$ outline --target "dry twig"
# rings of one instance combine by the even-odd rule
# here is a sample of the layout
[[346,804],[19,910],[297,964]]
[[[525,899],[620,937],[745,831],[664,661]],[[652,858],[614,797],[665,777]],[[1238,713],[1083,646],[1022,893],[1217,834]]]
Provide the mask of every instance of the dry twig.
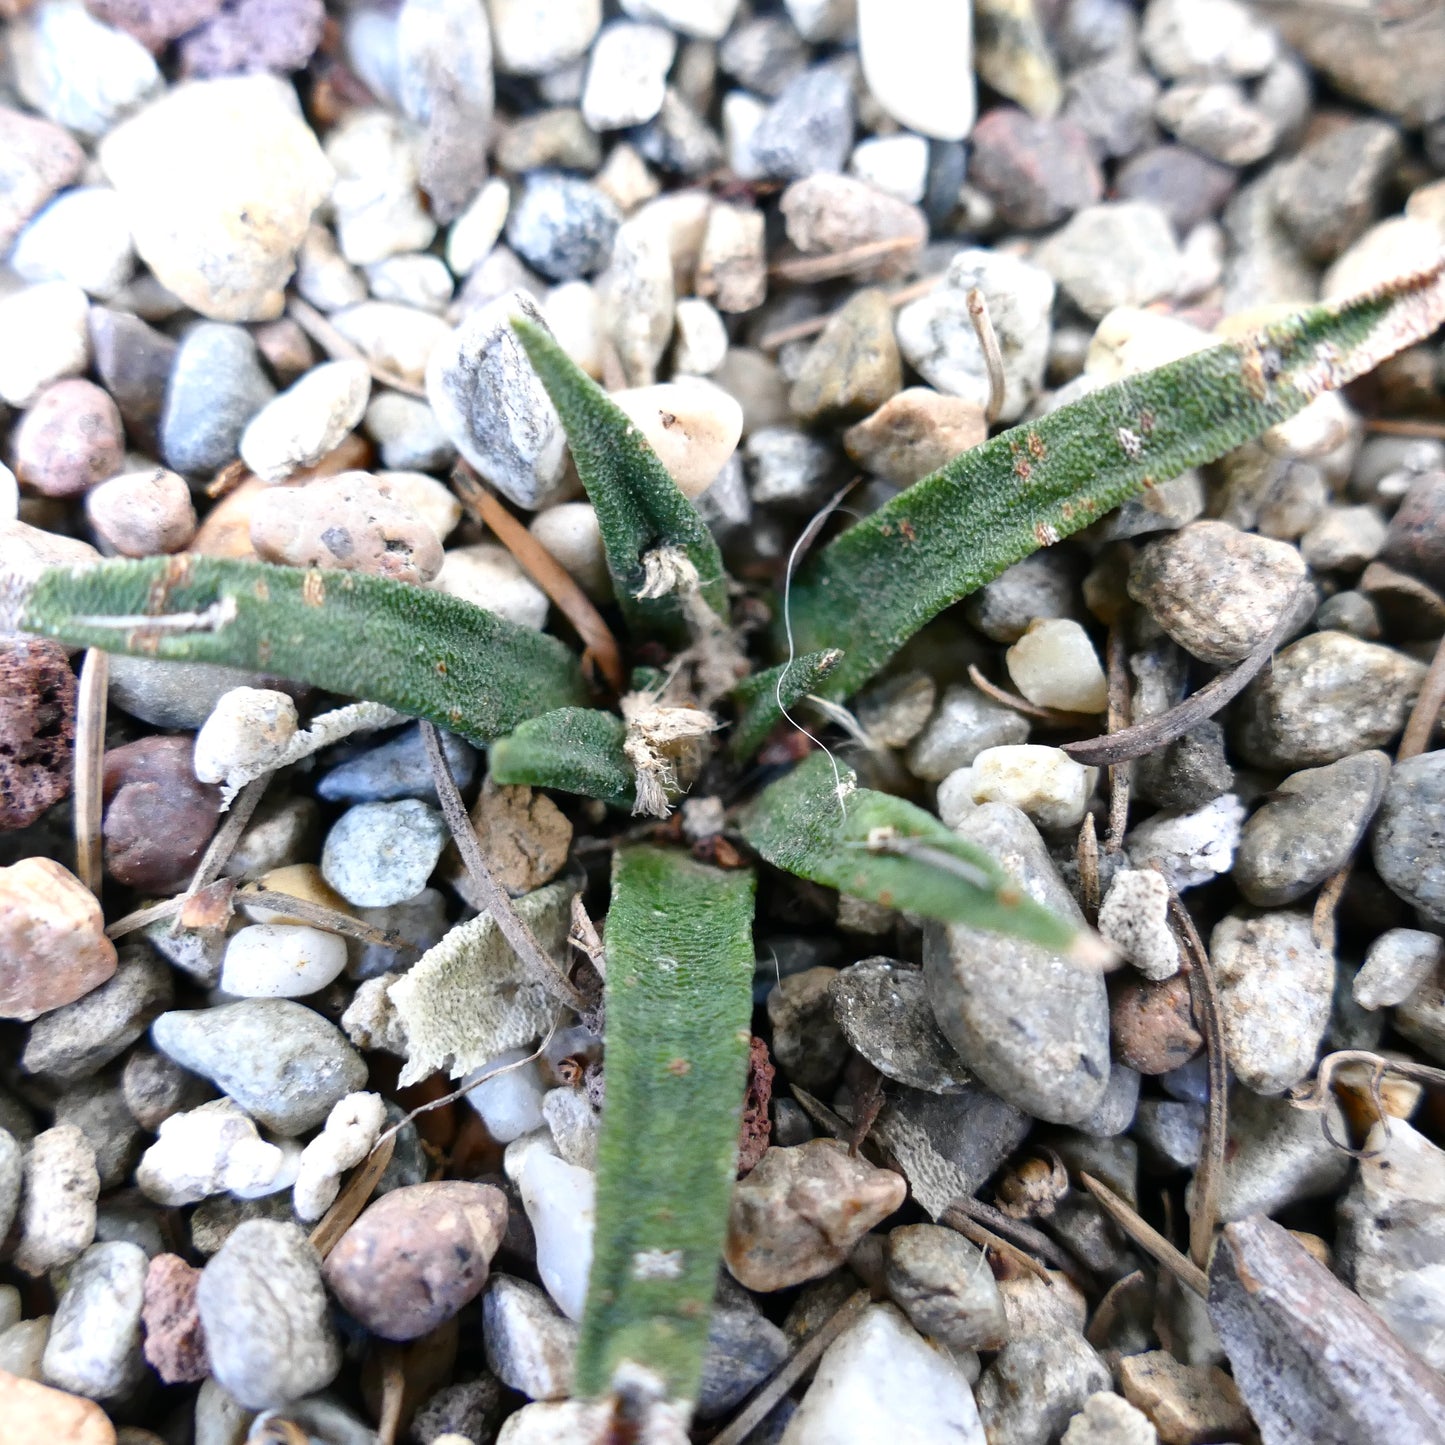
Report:
[[878,260],[899,252],[918,249],[919,243],[915,236],[896,236],[859,244],[841,251],[812,255],[789,256],[777,261],[770,269],[770,275],[775,279],[803,284],[828,280],[852,274]]
[[989,680],[976,665],[971,663],[968,669],[969,679],[977,689],[994,700],[1022,714],[1053,728],[1075,728],[1085,725],[1093,719],[1089,714],[1071,712],[1035,704]]
[[1208,1280],[1204,1269],[1191,1262],[1162,1235],[1145,1221],[1129,1204],[1101,1182],[1086,1172],[1080,1172],[1081,1181],[1108,1215],[1131,1240],[1163,1266],[1178,1280],[1204,1299],[1208,1297]]
[[1101,898],[1101,889],[1099,867],[1099,850],[1093,812],[1085,812],[1076,843],[1076,860],[1078,871],[1081,902],[1086,919],[1091,927],[1096,926]]
[[1445,1088],[1445,1069],[1381,1055],[1367,1050],[1340,1050],[1327,1055],[1318,1063],[1315,1080],[1294,1087],[1290,1093],[1290,1101],[1294,1107],[1321,1114],[1323,1131],[1327,1140],[1337,1148],[1356,1157],[1369,1157],[1373,1151],[1357,1151],[1348,1142],[1337,1139],[1330,1131],[1328,1109],[1333,1091],[1333,1077],[1341,1067],[1354,1063],[1362,1063],[1371,1066],[1370,1093],[1377,1119],[1384,1129],[1387,1143],[1390,1135],[1390,1118],[1380,1092],[1380,1085],[1386,1072],[1436,1088]]
[[103,880],[102,829],[103,776],[108,685],[108,654],[96,647],[86,651],[80,672],[75,733],[73,789],[73,824],[76,852],[76,875],[87,888],[99,896]]
[[1006,377],[999,342],[989,314],[987,301],[981,289],[973,286],[966,294],[966,303],[970,318],[981,348],[989,384],[989,392],[985,408],[985,420],[990,427],[998,418],[1003,406],[1006,386]]
[[[1127,660],[1127,646],[1123,627],[1117,622],[1109,627],[1106,647],[1108,692],[1107,727],[1109,734],[1117,733],[1127,726],[1130,713],[1130,703]],[[1105,851],[1112,855],[1121,849],[1127,829],[1131,787],[1131,767],[1126,761],[1108,766],[1109,810],[1109,826],[1105,844]]]
[[275,772],[267,772],[245,784],[233,799],[225,820],[208,845],[185,891],[177,901],[177,913],[173,931],[180,927],[180,913],[187,903],[218,877],[238,845]]
[[991,1249],[1000,1255],[1009,1258],[1024,1269],[1051,1285],[1052,1281],[1045,1266],[1031,1255],[1008,1240],[957,1210],[951,1208],[939,1216],[939,1223],[955,1230],[980,1248],[986,1250]]
[[1416,701],[1412,709],[1397,752],[1397,762],[1416,756],[1428,748],[1433,731],[1445,706],[1445,636],[1438,645]]

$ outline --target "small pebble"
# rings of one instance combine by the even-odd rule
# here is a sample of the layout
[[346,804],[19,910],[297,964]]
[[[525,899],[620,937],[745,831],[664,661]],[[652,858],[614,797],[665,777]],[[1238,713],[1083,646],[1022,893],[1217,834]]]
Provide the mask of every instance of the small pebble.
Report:
[[852,87],[842,69],[820,64],[802,72],[789,82],[769,108],[752,135],[751,151],[763,175],[785,180],[803,178],[821,172],[842,172],[853,143],[854,115]]
[[833,976],[828,987],[834,1015],[849,1045],[886,1077],[921,1090],[942,1094],[957,1093],[968,1081],[967,1071],[953,1048],[939,1030],[927,997],[921,970],[881,956],[857,962]]
[[1018,745],[984,749],[971,763],[972,793],[974,803],[1003,802],[1019,808],[1042,829],[1076,829],[1081,822],[1098,772],[1077,763],[1060,749],[1033,745]]
[[1062,291],[1087,315],[1099,320],[1116,306],[1144,306],[1172,295],[1181,274],[1181,259],[1170,221],[1161,209],[1141,201],[1119,201],[1084,207],[1037,249],[1036,262],[1053,276]]
[[445,553],[443,565],[434,582],[436,589],[462,598],[513,623],[540,631],[544,627],[550,604],[548,598],[505,547],[495,543],[480,543],[451,549]]
[[929,146],[921,135],[902,133],[871,137],[856,145],[849,159],[849,172],[876,188],[903,201],[915,204],[922,202],[926,194],[929,162]]
[[703,376],[711,374],[722,364],[728,348],[727,331],[717,310],[708,302],[698,297],[687,297],[676,301],[674,367],[676,373]]
[[832,317],[809,352],[790,393],[789,408],[805,422],[852,420],[874,411],[902,388],[902,364],[894,334],[892,309],[882,291],[867,288],[856,295]]
[[444,471],[455,458],[455,448],[438,423],[430,407],[424,400],[387,391],[372,395],[364,417],[365,430],[379,448],[382,464],[389,469],[415,469]]
[[28,858],[0,871],[0,1017],[29,1021],[83,997],[109,979],[116,971],[118,953],[104,933],[104,917],[96,898],[73,874],[48,858]]
[[[473,1076],[486,1079],[468,1091],[467,1101],[486,1125],[488,1132],[498,1143],[505,1144],[543,1127],[545,1123],[543,1108],[544,1087],[539,1069],[530,1049],[518,1048],[498,1055],[473,1071]],[[501,1069],[506,1069],[493,1078],[485,1077]]]
[[[956,142],[969,136],[976,112],[971,15],[969,7],[963,6],[941,11],[924,0],[912,0],[894,9],[879,0],[860,0],[857,7],[860,57],[867,86],[876,103],[901,126],[933,139]],[[920,47],[916,42],[918,35],[927,34],[929,43]]]
[[10,267],[27,282],[58,280],[72,282],[97,299],[111,299],[129,280],[135,265],[129,226],[117,193],[106,186],[83,186],[64,192],[39,213],[17,240],[9,258]]
[[1234,1092],[1230,1102],[1229,1136],[1217,1201],[1222,1221],[1234,1221],[1256,1213],[1273,1215],[1292,1204],[1334,1194],[1351,1172],[1351,1160],[1328,1141],[1321,1123],[1337,1138],[1345,1136],[1346,1127],[1338,1105],[1332,1102],[1325,1117],[1299,1110],[1288,1099],[1267,1097],[1246,1089]]
[[320,1125],[341,1097],[365,1087],[367,1068],[332,1023],[303,1005],[285,999],[252,999],[202,1010],[163,1013],[151,1027],[154,1044],[180,1065],[212,1081],[258,1121],[288,1138]]
[[199,1383],[210,1375],[210,1364],[195,1296],[201,1272],[176,1254],[164,1253],[151,1258],[145,1275],[142,1314],[144,1357],[165,1384]]
[[696,270],[696,295],[711,300],[721,313],[743,313],[758,307],[766,297],[767,279],[763,214],[755,209],[715,202],[708,213]]
[[650,122],[662,107],[667,75],[677,51],[676,35],[661,26],[616,20],[602,29],[592,49],[588,75],[582,98],[582,113],[588,126],[596,133]]
[[635,387],[650,388],[673,333],[677,286],[666,224],[649,207],[618,227],[607,268],[598,276],[594,292],[589,292],[602,333],[593,339],[594,359],[600,368],[603,340],[611,341],[626,380]]
[[78,180],[85,165],[84,152],[63,127],[4,105],[0,110],[0,156],[4,157],[3,183],[0,188],[0,250],[8,250],[27,222],[43,208],[52,195]]
[[14,407],[30,407],[51,383],[85,372],[90,359],[88,324],[89,303],[82,289],[69,282],[52,280],[0,295],[0,400]]
[[581,1320],[592,1257],[592,1239],[595,1222],[595,1178],[591,1172],[567,1163],[551,1153],[535,1150],[528,1154],[517,1185],[536,1239],[537,1271],[549,1295],[570,1320]]
[[144,1250],[134,1243],[118,1241],[92,1244],[74,1264],[57,1305],[42,1360],[42,1371],[49,1382],[78,1395],[102,1401],[126,1395],[140,1384],[146,1369],[141,1353],[141,1315],[148,1260]]
[[1041,230],[1057,225],[1074,213],[1101,200],[1104,183],[1085,131],[1068,121],[1036,119],[1011,106],[1001,106],[987,112],[972,130],[968,182],[989,197],[1004,224],[1023,230]]
[[1438,827],[1439,809],[1445,794],[1445,750],[1420,754],[1396,764],[1390,776],[1373,834],[1373,858],[1376,870],[1392,891],[1436,924],[1445,922],[1445,842]]
[[850,427],[841,438],[850,457],[867,470],[896,485],[907,486],[985,440],[987,432],[983,409],[972,402],[921,387],[911,387],[895,394],[870,416]]
[[1100,713],[1107,707],[1107,683],[1092,642],[1080,624],[1069,619],[1038,619],[1031,623],[1025,633],[1005,654],[1009,675],[1024,697],[1035,704],[1084,713]]
[[371,1332],[385,1339],[410,1340],[430,1332],[477,1296],[485,1285],[488,1268],[505,1232],[507,1213],[506,1197],[494,1186],[457,1181],[442,1181],[393,1190],[368,1207],[327,1258],[323,1272],[326,1283],[348,1311]]
[[[450,330],[442,317],[418,306],[376,298],[338,311],[330,318],[337,331],[360,350],[363,359],[375,367],[414,385],[421,385],[431,352],[447,338]],[[391,265],[412,258],[402,257],[376,266]],[[450,280],[447,276],[445,301],[450,299]]]
[[743,427],[743,409],[726,391],[710,382],[699,379],[612,392],[610,399],[624,411],[656,453],[683,494],[693,499],[708,489],[737,446]]
[[1158,1350],[1125,1357],[1120,1361],[1120,1382],[1126,1399],[1153,1422],[1164,1445],[1181,1445],[1191,1441],[1244,1436],[1251,1428],[1252,1418],[1232,1377],[1216,1365],[1187,1366],[1167,1351]]
[[889,1295],[921,1334],[937,1340],[952,1352],[1000,1348],[1008,1337],[1008,1325],[997,1284],[982,1252],[951,1230],[930,1223],[895,1228],[887,1237],[884,1253],[886,1281]]
[[744,448],[752,501],[760,505],[768,503],[797,505],[811,501],[816,488],[828,475],[833,465],[833,454],[824,442],[794,427],[766,427],[752,432]]
[[1126,850],[1136,866],[1157,868],[1175,889],[1181,891],[1202,885],[1231,869],[1241,837],[1246,808],[1234,793],[1224,793],[1197,809],[1187,813],[1158,812],[1131,830],[1126,837]]
[[1021,714],[986,696],[969,684],[955,684],[946,690],[932,719],[911,745],[907,757],[908,766],[914,776],[926,781],[940,781],[958,769],[969,766],[986,749],[1025,743],[1028,736],[1028,722]]
[[496,0],[489,7],[496,64],[501,73],[544,77],[583,57],[596,36],[601,22],[601,0],[567,0],[540,11],[534,0]]
[[734,1190],[724,1255],[729,1270],[746,1289],[769,1292],[823,1276],[842,1263],[857,1240],[900,1207],[907,1193],[903,1177],[848,1155],[845,1147],[831,1140],[816,1140],[796,1148],[768,1148],[761,1161]]
[[297,470],[312,466],[339,444],[343,437],[360,423],[370,395],[371,381],[366,365],[358,360],[322,363],[264,406],[247,425],[239,443],[240,456],[251,471],[266,482],[281,482]]
[[1402,1003],[1429,980],[1445,953],[1445,943],[1436,935],[1409,928],[1392,928],[1383,933],[1371,944],[1362,967],[1355,976],[1352,986],[1354,1001],[1366,1009],[1377,1009]]
[[1061,1439],[1061,1445],[1158,1445],[1158,1435],[1150,1419],[1119,1395],[1106,1390],[1088,1396],[1081,1411],[1074,1416]]
[[578,1334],[577,1326],[559,1311],[543,1291],[528,1281],[500,1274],[492,1276],[482,1302],[482,1330],[487,1366],[503,1384],[533,1400],[561,1400],[571,1393]]
[[47,387],[26,411],[13,437],[13,458],[16,477],[24,485],[46,496],[62,498],[79,495],[92,485],[116,474],[122,462],[124,440],[121,418],[114,401],[98,386],[83,379],[66,379]]
[[538,513],[529,525],[529,531],[556,559],[595,601],[605,601],[611,596],[612,588],[596,513],[588,502],[570,502],[559,504]]
[[220,790],[196,780],[192,766],[191,738],[151,736],[105,751],[103,789],[106,804],[103,823],[105,869],[116,882],[156,894],[172,893],[184,888],[215,831],[220,813]]
[[261,1138],[255,1125],[231,1099],[217,1099],[188,1110],[171,1114],[159,1122],[156,1142],[146,1150],[136,1171],[136,1183],[146,1197],[164,1206],[182,1206],[224,1192],[246,1200],[274,1191],[288,1166],[282,1148]]
[[1262,1094],[1275,1094],[1299,1082],[1310,1073],[1328,1020],[1335,979],[1334,956],[1313,942],[1309,915],[1283,910],[1252,918],[1232,914],[1217,923],[1210,940],[1210,954],[1219,982],[1220,1006],[1229,1061],[1238,1079],[1247,1088]]
[[416,799],[403,799],[393,802],[362,803],[350,808],[329,831],[324,845],[321,866],[326,881],[351,904],[379,908],[406,900],[423,890],[449,836],[439,811]]
[[197,1302],[214,1378],[232,1398],[248,1409],[261,1410],[284,1405],[325,1388],[336,1377],[342,1362],[341,1348],[331,1321],[318,1255],[297,1226],[265,1220],[251,1220],[239,1225],[203,1269],[197,1291]]
[[256,924],[243,928],[228,939],[219,984],[222,991],[237,997],[302,997],[316,992],[338,977],[346,965],[347,953],[345,942],[340,936],[311,927],[283,924]]
[[163,285],[206,318],[227,321],[268,320],[280,315],[299,243],[331,184],[332,172],[309,125],[301,116],[290,84],[270,75],[249,75],[202,81],[176,88],[104,136],[97,158],[125,206],[137,251]]
[[159,421],[161,453],[168,465],[187,476],[215,472],[235,458],[242,434],[253,417],[274,397],[275,391],[262,366],[254,339],[243,327],[202,322],[187,332],[176,350]]
[[1169,885],[1163,875],[1151,869],[1136,870],[1125,868],[1116,872],[1099,910],[1098,925],[1101,935],[1119,946],[1125,957],[1145,978],[1158,982],[1174,976],[1181,968],[1178,946],[1168,923]]
[[194,743],[192,765],[196,778],[203,783],[223,783],[230,774],[262,768],[278,758],[297,732],[299,720],[295,702],[288,694],[270,689],[237,686],[222,695],[200,728]]
[[[351,803],[393,801],[404,797],[435,801],[434,781],[419,727],[411,726],[385,741],[326,771],[317,782],[317,796],[326,801]],[[475,778],[478,761],[476,750],[452,733],[441,733],[443,751],[460,791],[469,790]]]
[[380,109],[358,109],[330,132],[325,145],[326,159],[337,172],[330,199],[335,215],[336,241],[344,260],[355,266],[368,266],[392,256],[426,250],[435,235],[436,222],[419,200],[421,135],[401,117]]
[[[0,1223],[7,1236],[19,1210],[23,1179],[23,1147],[10,1131],[0,1126]],[[10,1298],[0,1290],[0,1335],[19,1318],[18,1291],[16,1292],[14,1318],[9,1318],[10,1306],[4,1302]]]
[[893,243],[884,255],[853,270],[862,279],[881,280],[909,274],[929,236],[926,218],[917,207],[901,201],[856,178],[826,173],[807,176],[789,185],[778,202],[788,238],[803,256],[826,256],[864,246]]
[[94,1239],[99,1182],[94,1148],[75,1124],[59,1124],[34,1136],[24,1159],[24,1187],[19,1215],[20,1239],[13,1256],[15,1267],[33,1279],[76,1260]]
[[[51,1387],[12,1371],[0,1369],[0,1414],[17,1441],[63,1442],[67,1445],[115,1445],[117,1437],[113,1424],[97,1403]],[[14,1328],[19,1331],[39,1322],[30,1321]]]
[[528,176],[522,193],[510,209],[505,226],[508,243],[533,268],[554,280],[569,280],[593,274],[605,265],[621,218],[613,202],[590,183],[557,171],[535,171]]
[[85,498],[86,514],[98,541],[105,550],[124,557],[145,557],[184,551],[196,533],[197,520],[188,484],[174,472],[159,467],[112,477],[89,490]]
[[812,1091],[822,1091],[835,1080],[847,1056],[847,1043],[835,1019],[831,987],[838,971],[821,966],[786,975],[767,994],[766,1007],[772,1030],[772,1053],[777,1062],[800,1086]]

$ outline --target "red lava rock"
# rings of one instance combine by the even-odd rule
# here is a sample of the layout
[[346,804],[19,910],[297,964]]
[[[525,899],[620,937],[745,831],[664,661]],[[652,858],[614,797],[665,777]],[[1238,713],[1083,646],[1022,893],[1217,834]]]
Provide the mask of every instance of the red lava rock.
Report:
[[[5,253],[31,217],[59,190],[78,179],[87,161],[81,146],[62,127],[6,106],[0,106],[0,255]],[[5,14],[4,5],[0,3],[0,14]]]
[[219,10],[221,0],[86,0],[86,7],[97,19],[129,34],[154,53],[160,52],[167,44],[211,18]]
[[764,1041],[754,1036],[751,1040],[746,1088],[740,1135],[737,1172],[739,1177],[746,1175],[759,1163],[769,1144],[772,1129],[769,1108],[775,1070]]
[[969,181],[993,201],[1003,223],[1027,230],[1041,230],[1058,224],[1078,210],[1099,201],[1103,193],[1103,178],[1085,133],[1075,124],[1062,120],[1035,119],[1019,108],[1004,106],[987,112],[977,123],[971,137],[972,154],[968,170]]
[[210,1372],[210,1363],[195,1295],[201,1272],[176,1254],[160,1254],[151,1259],[145,1280],[142,1315],[145,1337],[142,1352],[165,1384],[192,1383],[206,1378]]
[[0,1017],[29,1021],[81,998],[114,976],[119,960],[113,943],[105,937],[103,916],[98,901],[72,873],[48,858],[26,858],[8,868],[0,868]]
[[182,69],[190,77],[208,77],[260,71],[287,73],[304,68],[321,41],[324,18],[323,0],[231,0],[213,17],[184,38],[180,46]]
[[1203,1048],[1203,1037],[1194,1025],[1187,978],[1182,973],[1158,983],[1131,977],[1111,990],[1111,1029],[1116,1060],[1145,1075],[1159,1075],[1191,1061]]
[[106,752],[104,767],[104,796],[107,804],[103,824],[105,867],[116,882],[153,894],[172,893],[184,887],[214,833],[220,814],[220,789],[197,781],[192,768],[192,740],[188,737],[150,737]]
[[70,790],[78,682],[61,645],[47,640],[21,639],[0,645],[0,830],[26,827]]
[[54,383],[45,389],[18,423],[14,438],[14,470],[20,482],[49,497],[74,496],[119,471],[123,458],[124,436],[119,410],[108,394],[92,382],[71,377]]
[[339,1241],[323,1267],[323,1279],[344,1306],[365,1328],[387,1340],[411,1340],[431,1331],[472,1301],[487,1283],[489,1265],[506,1231],[508,1208],[506,1197],[496,1186],[460,1181],[441,1181],[397,1188],[370,1205]]

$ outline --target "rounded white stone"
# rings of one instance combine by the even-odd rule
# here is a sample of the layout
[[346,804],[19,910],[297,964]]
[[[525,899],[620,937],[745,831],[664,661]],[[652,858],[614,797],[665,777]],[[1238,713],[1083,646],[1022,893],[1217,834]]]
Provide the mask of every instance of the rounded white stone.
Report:
[[605,27],[594,44],[581,104],[584,120],[592,130],[600,132],[642,124],[655,118],[663,103],[667,75],[677,51],[677,36],[662,26],[618,20]]
[[904,133],[871,138],[859,143],[853,150],[849,163],[849,172],[889,194],[912,204],[921,202],[926,192],[929,158],[927,141],[920,134]]
[[743,414],[740,404],[721,387],[699,377],[615,392],[611,399],[630,417],[685,495],[696,498],[710,486],[736,448],[742,432]]
[[590,1268],[595,1217],[595,1179],[592,1173],[539,1148],[528,1153],[519,1179],[519,1193],[535,1234],[538,1273],[546,1290],[563,1313],[573,1320],[581,1320]]
[[197,734],[192,763],[199,782],[222,783],[233,772],[246,772],[261,768],[280,755],[297,731],[299,723],[295,702],[288,694],[268,689],[237,687],[222,695]]
[[594,288],[587,281],[575,280],[551,288],[541,305],[543,316],[559,344],[576,365],[596,380],[601,380],[603,373],[603,325],[600,301]]
[[505,225],[510,203],[510,188],[500,177],[494,177],[486,182],[468,207],[450,226],[446,246],[446,261],[455,277],[466,277],[495,246]]
[[226,946],[219,983],[221,991],[241,998],[296,998],[311,995],[335,980],[345,968],[348,953],[343,937],[301,924],[261,923],[246,926],[231,936]]
[[[451,329],[439,315],[412,306],[382,301],[370,301],[335,312],[330,319],[342,335],[360,349],[370,362],[417,385],[422,382],[431,353],[450,336]],[[356,365],[352,363],[331,363],[335,365]]]
[[466,1094],[467,1101],[480,1117],[495,1140],[504,1145],[546,1125],[542,1105],[545,1092],[536,1060],[522,1063],[531,1053],[531,1049],[517,1048],[500,1054],[483,1065],[470,1077],[481,1077],[510,1065],[517,1065],[474,1087]]
[[118,193],[107,186],[86,186],[62,193],[34,218],[16,240],[9,259],[10,268],[27,281],[69,281],[98,299],[110,299],[125,285],[134,270],[135,258],[129,225]]
[[971,766],[973,803],[1004,802],[1020,808],[1039,828],[1056,829],[1077,828],[1082,820],[1098,771],[1077,763],[1059,748],[1030,744],[998,746],[981,751]]
[[371,380],[367,365],[357,359],[325,363],[308,372],[287,390],[266,404],[247,426],[239,447],[242,460],[263,482],[278,483],[299,469],[313,465],[334,448],[362,420],[370,394]]
[[1107,682],[1093,644],[1082,625],[1069,619],[1035,619],[1023,636],[1005,654],[1010,677],[1024,697],[1034,704],[1085,713],[1099,713],[1107,708]]
[[970,765],[955,769],[939,782],[936,794],[936,805],[939,818],[948,828],[956,828],[965,816],[978,806],[973,796],[973,771]]
[[378,301],[390,302],[427,312],[442,313],[450,303],[455,289],[453,276],[443,258],[430,253],[407,253],[390,257],[366,267],[366,274],[371,296]]
[[83,289],[68,281],[52,281],[30,286],[0,298],[0,399],[14,407],[27,408],[50,382],[84,373],[89,362],[88,301]]
[[706,376],[717,370],[726,358],[729,342],[726,326],[716,308],[709,302],[701,298],[686,297],[676,303],[675,326],[674,369],[679,373]]
[[380,109],[358,110],[335,128],[327,139],[325,153],[338,175],[331,194],[340,251],[352,265],[368,265],[398,254],[426,250],[435,234],[436,222],[422,204],[419,186],[419,133],[402,118]]
[[611,584],[595,509],[587,502],[570,502],[551,507],[537,514],[528,529],[594,600],[603,601],[611,595]]
[[931,138],[949,141],[963,140],[973,127],[976,110],[976,88],[973,74],[972,6],[964,3],[940,4],[935,0],[857,0],[860,59],[867,85],[882,109],[903,126]]
[[505,548],[492,542],[447,550],[442,568],[432,584],[437,589],[462,598],[520,625],[541,630],[545,624],[549,602],[547,596],[528,576]]
[[544,76],[577,60],[586,53],[601,25],[602,0],[490,0],[491,30],[497,69],[504,74]]
[[223,1098],[168,1117],[160,1123],[156,1142],[145,1151],[136,1170],[136,1183],[146,1197],[161,1205],[176,1206],[192,1203],[226,1190],[250,1197],[273,1190],[286,1162],[282,1148],[261,1138],[254,1122],[231,1099]]

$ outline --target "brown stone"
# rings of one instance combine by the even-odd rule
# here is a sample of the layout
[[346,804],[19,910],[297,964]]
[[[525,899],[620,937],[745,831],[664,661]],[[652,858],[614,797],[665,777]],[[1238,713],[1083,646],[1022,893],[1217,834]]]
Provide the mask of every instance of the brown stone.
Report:
[[908,486],[986,439],[988,428],[982,408],[962,398],[945,395],[923,387],[910,387],[889,398],[878,410],[843,433],[843,443],[850,457],[867,470],[898,486]]
[[51,384],[40,394],[18,423],[13,442],[13,467],[19,482],[49,497],[70,497],[117,473],[123,458],[124,436],[119,409],[107,393],[90,381],[69,377]]
[[505,1233],[508,1215],[506,1196],[495,1186],[458,1181],[442,1181],[396,1188],[372,1204],[343,1236],[322,1269],[325,1282],[345,1308],[367,1329],[385,1339],[410,1340],[425,1334],[454,1315],[480,1293],[486,1282],[490,1263]]
[[117,952],[105,935],[103,914],[96,899],[67,869],[47,858],[28,858],[0,871],[0,1017],[27,1021],[79,999],[109,979],[117,969]]
[[894,332],[892,307],[883,291],[871,288],[858,292],[831,318],[809,352],[790,395],[790,407],[797,416],[808,422],[850,420],[867,415],[890,399],[902,387],[902,363]]
[[795,1148],[769,1148],[757,1166],[734,1190],[725,1248],[725,1262],[736,1279],[748,1289],[766,1292],[782,1289],[826,1274],[844,1262],[856,1242],[901,1206],[908,1192],[903,1177],[893,1171],[876,1168],[863,1159],[849,1155],[846,1145],[830,1139],[817,1139]]
[[1434,471],[1418,476],[1412,483],[1391,520],[1382,556],[1383,560],[1417,576],[1438,588],[1445,587],[1445,472]]
[[25,828],[70,791],[78,683],[62,646],[54,642],[36,639],[17,639],[0,645],[0,829]]
[[191,1383],[204,1379],[210,1372],[210,1364],[195,1295],[201,1272],[176,1254],[161,1254],[151,1258],[145,1280],[142,1319],[145,1334],[143,1353],[165,1384]]
[[150,737],[106,752],[104,766],[104,795],[106,802],[103,826],[106,871],[119,883],[155,894],[172,893],[184,887],[214,833],[220,814],[220,789],[196,780],[192,766],[193,740],[189,737]]
[[0,1438],[8,1445],[116,1445],[116,1431],[102,1408],[94,1402],[0,1370]]
[[1165,1073],[1188,1062],[1203,1049],[1203,1037],[1194,1025],[1187,977],[1180,973],[1159,983],[1131,976],[1122,980],[1111,990],[1111,1028],[1115,1060],[1149,1076]]
[[739,1142],[738,1177],[746,1175],[759,1163],[768,1148],[771,1132],[770,1104],[775,1070],[769,1058],[767,1047],[763,1040],[753,1036],[750,1046],[748,1072]]
[[25,225],[57,191],[78,179],[87,160],[79,144],[62,127],[6,106],[0,106],[0,254],[6,253]]
[[1187,1366],[1163,1350],[1125,1356],[1118,1365],[1124,1398],[1150,1418],[1163,1445],[1204,1445],[1211,1441],[1242,1439],[1252,1431],[1252,1420],[1231,1377],[1217,1366]]
[[86,511],[97,536],[120,556],[138,558],[184,551],[196,532],[197,521],[188,484],[174,472],[158,467],[113,477],[92,489],[86,496]]
[[1000,106],[983,115],[974,128],[970,142],[969,181],[993,201],[1002,222],[1009,227],[1033,231],[1054,226],[1078,210],[1102,199],[1104,181],[1085,132],[1068,120],[1035,118],[1012,106]]
[[[573,835],[572,824],[548,796],[524,785],[497,785],[488,777],[470,813],[485,861],[499,884],[513,897],[520,897],[551,881],[565,865]],[[480,910],[486,907],[451,844],[443,860],[443,875],[469,905]]]

